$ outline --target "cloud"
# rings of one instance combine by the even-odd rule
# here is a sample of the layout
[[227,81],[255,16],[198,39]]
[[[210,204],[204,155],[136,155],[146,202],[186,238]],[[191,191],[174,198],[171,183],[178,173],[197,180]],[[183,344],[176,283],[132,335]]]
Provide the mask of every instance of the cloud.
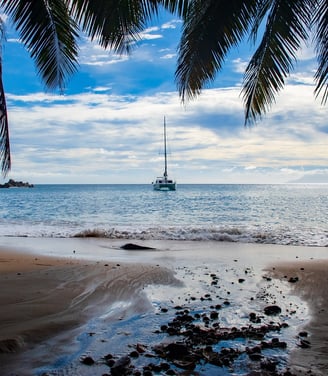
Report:
[[288,86],[268,115],[256,126],[250,129],[244,128],[239,121],[227,128],[216,119],[222,114],[233,119],[243,118],[242,104],[239,97],[239,88],[208,89],[196,100],[182,106],[176,92],[163,92],[150,96],[114,96],[103,91],[61,96],[49,95],[42,93],[20,96],[9,94],[10,120],[15,172],[29,171],[32,175],[41,169],[63,177],[66,171],[66,181],[77,175],[91,176],[99,181],[112,180],[112,171],[121,172],[121,182],[131,174],[140,171],[137,178],[138,182],[151,180],[161,170],[161,157],[158,153],[162,147],[162,127],[163,115],[167,116],[169,146],[171,151],[171,168],[177,175],[188,179],[188,175],[197,177],[198,171],[207,171],[213,182],[218,180],[213,177],[222,172],[221,181],[228,178],[223,172],[230,171],[234,176],[244,181],[257,178],[263,173],[267,179],[276,179],[281,182],[299,178],[307,173],[299,169],[312,165],[324,168],[327,164],[327,154],[328,134],[321,131],[320,125],[325,124],[325,112],[313,99],[311,91],[307,86]]
[[238,73],[243,74],[245,71],[247,67],[248,63],[249,62],[242,59],[243,58],[238,57],[232,61],[233,67],[235,72]]
[[160,29],[160,28],[156,26],[157,27],[152,27],[148,28],[141,32],[140,32],[139,36],[141,40],[151,40],[163,38],[163,35],[158,33],[153,34],[154,32],[158,32]]

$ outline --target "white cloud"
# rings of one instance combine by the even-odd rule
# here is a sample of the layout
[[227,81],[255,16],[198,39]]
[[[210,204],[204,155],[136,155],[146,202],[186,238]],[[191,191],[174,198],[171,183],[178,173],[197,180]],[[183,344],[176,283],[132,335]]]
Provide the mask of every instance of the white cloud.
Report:
[[175,19],[173,20],[172,20],[161,25],[161,29],[175,29],[181,25],[183,21]]
[[160,30],[159,27],[150,27],[152,28],[148,28],[141,32],[140,33],[139,35],[141,40],[151,40],[163,38],[163,36],[164,35],[156,33],[154,34],[152,33],[157,32]]
[[[238,88],[215,89],[205,90],[199,98],[183,107],[176,93],[158,93],[152,96],[116,96],[93,92],[78,95],[54,96],[39,93],[28,96],[7,95],[10,108],[10,122],[13,151],[13,172],[24,176],[26,170],[38,180],[40,169],[53,174],[53,178],[60,176],[61,181],[69,181],[79,175],[86,177],[91,176],[99,182],[126,182],[129,174],[131,183],[150,181],[161,169],[161,158],[158,154],[162,146],[161,136],[163,116],[167,115],[169,145],[172,152],[170,156],[172,173],[181,179],[189,179],[193,175],[196,183],[201,170],[208,181],[219,182],[252,181],[262,178],[266,181],[287,182],[309,174],[301,169],[306,166],[321,170],[327,166],[328,135],[320,131],[320,125],[326,125],[325,109],[314,101],[311,88],[299,85],[295,86],[288,85],[269,114],[257,126],[246,130],[240,122],[231,124],[228,129],[223,129],[218,119],[222,113],[227,118],[236,119],[236,114],[242,117],[243,111]],[[113,171],[122,174],[113,176]],[[24,102],[28,107],[22,107]]]
[[246,61],[241,58],[237,58],[232,61],[234,69],[235,72],[238,73],[243,74],[245,71],[248,64],[248,61]]
[[172,59],[176,57],[176,54],[170,53],[172,54],[166,54],[160,57],[162,59]]

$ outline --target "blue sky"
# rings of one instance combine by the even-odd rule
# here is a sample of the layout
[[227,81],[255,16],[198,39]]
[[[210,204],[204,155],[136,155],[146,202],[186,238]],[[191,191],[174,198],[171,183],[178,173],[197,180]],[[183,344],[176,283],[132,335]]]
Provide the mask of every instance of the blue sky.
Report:
[[60,183],[149,183],[163,173],[162,137],[163,117],[167,119],[169,149],[169,174],[180,183],[245,183],[328,182],[328,138],[327,107],[320,104],[320,100],[315,100],[313,78],[316,66],[313,52],[309,47],[303,48],[298,57],[299,61],[270,112],[255,127],[245,128],[243,124],[243,107],[240,91],[243,70],[251,54],[250,47],[244,43],[230,54],[223,70],[212,85],[204,89],[200,97],[185,104],[181,103],[174,80],[174,75],[181,22],[173,16],[165,14],[142,33],[140,40],[130,56],[118,56],[105,50],[81,36],[80,46],[79,71],[69,81],[64,95],[46,92],[33,63],[8,22],[6,40],[3,47],[3,75],[9,115],[12,157],[12,169],[7,178],[28,181],[35,184]]

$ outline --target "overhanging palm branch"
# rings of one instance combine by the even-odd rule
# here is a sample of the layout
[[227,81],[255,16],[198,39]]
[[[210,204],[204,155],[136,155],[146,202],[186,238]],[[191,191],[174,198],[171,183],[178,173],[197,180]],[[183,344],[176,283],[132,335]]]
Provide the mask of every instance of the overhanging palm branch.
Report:
[[1,170],[4,176],[6,176],[11,167],[10,143],[9,140],[9,129],[6,102],[5,94],[3,85],[2,74],[2,50],[1,45],[2,47],[3,33],[3,24],[1,19],[0,21],[0,33],[1,37],[0,46],[0,150]]
[[[69,14],[66,1],[62,0],[35,0],[31,1],[11,0],[1,0],[0,5],[5,13],[10,16],[19,34],[21,40],[30,53],[31,57],[35,60],[38,71],[47,88],[53,89],[58,88],[62,91],[65,86],[65,82],[68,76],[75,72],[77,68],[77,57],[78,51],[76,41],[78,34],[78,29],[76,24],[71,18]],[[4,176],[7,174],[11,166],[8,120],[5,96],[2,80],[2,76],[0,76],[0,149],[1,169]],[[2,73],[2,65],[0,61],[0,73]]]
[[159,1],[151,0],[71,0],[71,9],[72,15],[77,21],[85,32],[90,36],[92,40],[96,40],[102,47],[112,49],[120,53],[130,52],[131,46],[139,37],[139,33],[145,28],[150,17],[158,12]]
[[184,16],[191,0],[96,0],[70,0],[71,14],[81,26],[84,31],[90,36],[92,40],[96,40],[102,47],[112,49],[119,53],[129,53],[133,44],[139,39],[140,32],[147,26],[147,22],[153,17],[157,15],[161,6],[171,12],[180,16]]
[[315,91],[316,97],[323,91],[322,99],[322,103],[325,104],[328,98],[328,8],[326,0],[317,1],[318,5],[315,12],[314,17],[315,36],[316,48],[317,55],[319,66],[317,71],[315,75],[315,80],[317,84]]
[[76,24],[70,16],[67,6],[67,1],[61,0],[35,0],[31,1],[11,0],[2,0],[0,3],[4,10],[11,18],[19,34],[21,40],[36,63],[38,71],[46,85],[46,87],[51,89],[60,88],[62,91],[65,86],[65,81],[68,76],[76,71],[78,50],[76,40],[78,36],[78,28]]
[[[313,0],[275,0],[273,1],[264,1],[262,5],[266,8],[271,5],[263,37],[259,46],[246,69],[242,91],[245,104],[245,123],[250,123],[254,121],[267,111],[275,99],[275,95],[283,88],[286,78],[290,72],[296,59],[296,52],[299,48],[302,41],[308,38],[308,31],[311,20],[311,13],[313,4]],[[264,17],[265,13],[260,6],[254,24],[260,25],[259,18]],[[256,33],[256,28],[252,31]]]
[[193,0],[158,0],[158,4],[159,3],[166,9],[170,12],[174,14],[176,14],[182,17],[186,16],[189,5],[191,4]]
[[180,95],[183,101],[187,98],[192,98],[200,94],[202,88],[208,83],[214,79],[216,74],[221,68],[228,51],[240,41],[248,30],[256,10],[257,0],[251,0],[245,1],[239,0],[196,0],[192,1],[186,14],[185,13],[183,32],[179,48],[179,55],[176,73],[176,80]]

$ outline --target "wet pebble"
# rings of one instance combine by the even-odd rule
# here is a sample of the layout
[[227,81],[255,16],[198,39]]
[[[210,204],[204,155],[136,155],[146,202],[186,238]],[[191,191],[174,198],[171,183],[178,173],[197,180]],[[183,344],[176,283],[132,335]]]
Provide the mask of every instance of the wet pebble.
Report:
[[269,305],[271,306],[266,306],[264,309],[264,313],[269,316],[272,315],[270,316],[274,315],[277,315],[281,313],[281,308],[279,306],[275,305]]
[[94,359],[90,356],[86,356],[81,359],[81,363],[82,363],[89,366],[93,365],[95,363]]

